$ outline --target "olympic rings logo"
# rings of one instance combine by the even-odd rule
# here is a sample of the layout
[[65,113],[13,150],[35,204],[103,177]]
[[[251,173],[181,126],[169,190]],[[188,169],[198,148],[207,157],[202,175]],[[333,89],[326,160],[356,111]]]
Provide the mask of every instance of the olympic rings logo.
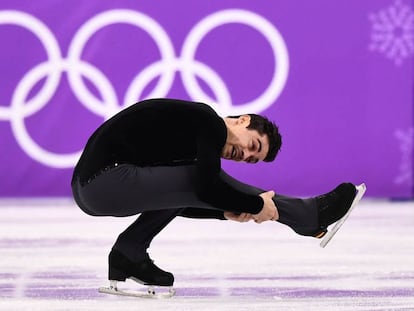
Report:
[[[289,62],[287,49],[282,36],[272,24],[260,15],[246,10],[236,9],[222,10],[205,17],[194,26],[184,41],[180,57],[176,57],[173,45],[167,33],[154,19],[138,11],[119,9],[103,12],[93,17],[82,25],[75,34],[69,46],[67,58],[63,58],[56,38],[44,23],[27,13],[12,10],[0,11],[0,24],[12,24],[25,28],[38,37],[46,51],[48,60],[35,66],[25,74],[16,87],[13,94],[10,107],[0,107],[0,120],[10,120],[13,132],[20,146],[31,158],[50,167],[61,168],[73,167],[80,155],[80,151],[69,154],[57,154],[43,149],[31,138],[25,126],[24,119],[34,114],[44,107],[50,100],[58,87],[63,72],[67,73],[69,84],[77,99],[90,111],[106,119],[125,107],[139,100],[144,89],[153,79],[159,77],[157,84],[147,97],[166,97],[170,90],[174,81],[176,72],[180,72],[184,87],[192,99],[208,103],[217,111],[223,115],[251,112],[259,113],[273,104],[283,89],[288,76]],[[267,40],[272,48],[275,67],[272,79],[263,93],[252,101],[233,106],[230,93],[221,77],[211,67],[194,59],[199,44],[210,31],[219,26],[227,23],[238,23],[245,24],[259,31]],[[161,59],[149,65],[137,74],[128,87],[121,104],[119,104],[114,88],[109,80],[98,68],[82,60],[82,52],[90,37],[101,28],[117,23],[126,23],[142,29],[151,36],[160,51]],[[214,99],[204,92],[197,81],[197,77],[203,79],[210,87],[216,98]],[[46,78],[42,89],[28,101],[27,99],[30,91],[42,78]],[[86,77],[96,88],[100,94],[101,98],[96,97],[83,82],[82,77]]]

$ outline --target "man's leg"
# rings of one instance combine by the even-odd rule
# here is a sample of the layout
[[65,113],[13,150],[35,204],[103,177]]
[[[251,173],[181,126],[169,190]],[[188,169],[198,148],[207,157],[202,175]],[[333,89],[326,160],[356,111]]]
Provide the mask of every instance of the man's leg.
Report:
[[78,205],[87,213],[96,216],[115,216],[119,217],[130,216],[149,211],[186,208],[186,207],[209,208],[213,208],[212,206],[199,200],[195,192],[195,182],[194,175],[196,171],[194,166],[180,166],[140,167],[128,164],[121,164],[118,166],[110,169],[100,174],[89,183],[82,185],[77,180],[72,184],[73,194]]
[[131,278],[141,283],[150,285],[167,286],[172,286],[174,282],[174,277],[172,273],[164,271],[157,267],[150,258],[147,251],[153,239],[180,211],[180,209],[171,209],[169,210],[160,210],[143,212],[134,223],[129,226],[125,231],[120,234],[108,257],[109,270],[108,273],[108,279],[112,281],[125,281],[126,278]]
[[[307,236],[322,237],[327,231],[327,227],[338,220],[344,215],[350,207],[353,200],[356,194],[356,190],[355,186],[349,183],[343,183],[330,192],[316,197],[305,199],[295,198],[276,194],[273,199],[279,214],[279,218],[277,221],[288,226],[298,234]],[[247,193],[257,195],[265,191],[264,190],[242,183],[238,181],[222,171],[220,177],[234,188]]]
[[194,191],[194,167],[138,167],[126,164],[121,164],[98,174],[94,179],[87,183],[81,184],[79,180],[75,178],[72,187],[74,197],[77,203],[86,213],[96,216],[129,216],[141,213],[140,217],[122,233],[120,234],[109,255],[109,281],[124,281],[129,278],[148,285],[172,286],[175,278],[171,273],[164,271],[157,267],[149,257],[146,251],[154,237],[179,213],[181,209],[190,206],[204,208],[209,206],[198,199]]
[[298,234],[308,236],[317,236],[321,234],[323,230],[320,229],[317,205],[316,200],[312,198],[303,199],[280,195],[276,194],[273,199],[278,210],[279,214],[279,218],[277,221],[288,226]]
[[165,227],[180,213],[180,209],[170,209],[168,210],[160,210],[143,212],[134,223],[133,223],[124,231],[119,235],[112,249],[118,251],[124,255],[130,260],[136,262],[140,261],[146,258],[146,252],[149,247],[151,242],[156,235]]

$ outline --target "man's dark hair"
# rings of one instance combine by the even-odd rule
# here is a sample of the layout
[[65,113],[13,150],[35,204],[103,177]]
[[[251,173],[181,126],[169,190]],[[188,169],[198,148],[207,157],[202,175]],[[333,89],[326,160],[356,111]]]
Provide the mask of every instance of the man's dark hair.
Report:
[[[248,114],[250,117],[250,123],[247,127],[248,129],[257,130],[260,135],[266,134],[269,140],[269,150],[264,160],[266,162],[272,162],[276,157],[276,156],[280,150],[282,143],[282,139],[277,125],[270,121],[265,117],[260,115],[254,114]],[[229,118],[238,118],[241,116],[229,116]]]

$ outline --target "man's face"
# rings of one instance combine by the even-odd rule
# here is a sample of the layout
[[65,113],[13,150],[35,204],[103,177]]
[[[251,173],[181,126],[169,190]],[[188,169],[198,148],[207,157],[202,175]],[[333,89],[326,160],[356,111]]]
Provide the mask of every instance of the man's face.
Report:
[[247,127],[250,123],[250,116],[244,115],[236,119],[230,120],[230,122],[226,122],[228,132],[227,139],[222,151],[222,158],[229,160],[240,161],[244,161],[248,163],[257,163],[265,158],[269,149],[269,141],[267,135],[260,135],[256,130],[248,129]]

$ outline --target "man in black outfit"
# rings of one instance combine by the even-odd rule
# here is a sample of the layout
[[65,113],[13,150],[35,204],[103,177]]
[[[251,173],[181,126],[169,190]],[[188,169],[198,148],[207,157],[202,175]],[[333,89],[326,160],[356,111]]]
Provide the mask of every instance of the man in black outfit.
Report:
[[169,99],[153,99],[137,103],[118,113],[99,127],[90,138],[75,168],[71,184],[75,201],[85,213],[95,216],[129,216],[141,213],[137,220],[119,235],[109,255],[109,280],[123,281],[127,278],[149,285],[172,286],[174,279],[173,275],[158,268],[148,256],[147,250],[153,238],[175,217],[230,219],[243,222],[253,219],[258,223],[269,220],[274,220],[287,225],[301,235],[320,237],[327,233],[327,227],[346,213],[356,193],[355,186],[351,184],[342,184],[333,191],[325,195],[307,199],[292,198],[275,194],[241,183],[225,173],[221,168],[221,158],[252,163],[274,160],[281,146],[281,138],[277,126],[263,117],[251,114],[234,117],[220,118],[207,104]]

